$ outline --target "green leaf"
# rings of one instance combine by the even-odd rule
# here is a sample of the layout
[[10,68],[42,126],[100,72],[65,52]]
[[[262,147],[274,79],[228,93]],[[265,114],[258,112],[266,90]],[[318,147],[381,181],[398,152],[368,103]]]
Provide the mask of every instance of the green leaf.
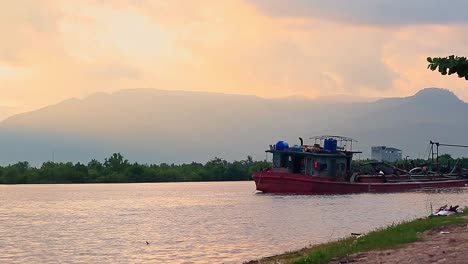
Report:
[[428,63],[430,64],[426,67],[434,72],[438,67],[438,71],[443,75],[452,74],[457,73],[458,77],[464,78],[468,77],[468,61],[466,57],[460,57],[453,55],[444,58],[436,57],[432,58],[427,56]]

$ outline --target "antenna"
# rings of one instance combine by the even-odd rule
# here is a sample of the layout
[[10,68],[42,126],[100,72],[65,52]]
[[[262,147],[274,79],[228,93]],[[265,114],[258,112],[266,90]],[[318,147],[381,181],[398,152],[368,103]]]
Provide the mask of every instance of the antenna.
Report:
[[[430,140],[430,151],[431,161],[433,165],[434,163],[434,156],[436,156],[436,162],[437,168],[439,171],[439,146],[457,147],[462,148],[468,148],[468,145],[449,144],[441,143]],[[434,150],[434,145],[436,146],[435,151]],[[429,157],[428,158],[429,160]]]

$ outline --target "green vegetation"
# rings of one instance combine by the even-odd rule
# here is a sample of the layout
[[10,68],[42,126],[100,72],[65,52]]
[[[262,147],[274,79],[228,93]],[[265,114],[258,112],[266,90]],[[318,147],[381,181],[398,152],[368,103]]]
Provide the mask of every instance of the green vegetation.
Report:
[[36,183],[40,184],[51,183],[116,183],[139,182],[170,182],[193,181],[230,181],[251,180],[251,176],[253,172],[268,168],[271,166],[269,162],[263,161],[253,161],[250,156],[245,160],[230,162],[219,158],[215,158],[205,164],[197,163],[193,162],[189,164],[171,165],[163,163],[158,165],[153,164],[149,165],[145,164],[131,163],[127,160],[119,153],[114,153],[111,157],[107,158],[103,163],[93,159],[87,165],[79,163],[66,162],[66,163],[49,162],[44,162],[40,168],[33,167],[27,162],[20,162],[0,168],[0,184],[25,184]]
[[374,250],[383,250],[398,247],[408,243],[414,242],[419,239],[419,234],[425,231],[451,225],[467,223],[468,210],[466,208],[464,214],[459,214],[446,217],[430,217],[392,225],[388,227],[371,232],[357,238],[351,237],[336,241],[318,245],[303,249],[299,251],[284,254],[263,259],[259,261],[253,261],[249,263],[293,263],[300,264],[327,263],[335,258],[339,258],[348,256],[352,254]]
[[[440,172],[447,173],[456,165],[463,168],[468,168],[468,158],[465,157],[461,158],[454,158],[449,154],[440,154],[438,161]],[[424,165],[428,165],[431,169],[435,171],[437,169],[432,165],[430,160],[424,159],[410,159],[406,160],[405,159],[392,162],[386,162],[386,163],[394,166],[404,170],[409,170],[415,167],[419,167]],[[361,174],[372,174],[376,173],[375,169],[368,163],[374,160],[366,159],[368,160],[353,160],[352,166],[355,170],[359,170]]]
[[[171,182],[194,181],[230,181],[251,180],[252,172],[263,170],[271,167],[271,163],[266,161],[255,161],[249,156],[245,160],[230,162],[216,157],[204,164],[193,162],[189,164],[145,164],[131,163],[119,153],[114,153],[111,157],[107,158],[103,163],[94,159],[87,164],[67,162],[45,162],[38,168],[32,166],[25,161],[2,167],[0,165],[0,184],[29,184],[34,183],[38,184],[55,183],[116,183],[139,182]],[[456,164],[468,169],[468,158],[455,159],[447,154],[439,156],[439,162],[442,172],[447,171]],[[407,169],[429,163],[425,159],[416,159],[414,160],[403,160],[389,163],[402,169]],[[371,160],[353,161],[353,168],[358,169],[363,174],[372,174],[377,172],[367,163]]]
[[427,60],[429,62],[428,69],[435,71],[438,67],[438,71],[443,75],[450,75],[456,73],[459,78],[464,78],[468,81],[468,61],[466,57],[460,57],[452,55],[451,56],[442,58],[438,57],[439,58],[434,58],[428,57]]
[[[460,214],[449,217],[430,217],[425,219],[421,219],[399,224],[395,224],[383,229],[374,231],[356,239],[350,238],[335,242],[325,244],[309,253],[304,257],[296,261],[294,261],[298,264],[325,263],[336,257],[343,257],[351,254],[373,250],[379,250],[392,248],[416,241],[418,240],[418,234],[427,230],[449,225],[466,223],[466,219]],[[467,215],[467,210],[463,215]]]

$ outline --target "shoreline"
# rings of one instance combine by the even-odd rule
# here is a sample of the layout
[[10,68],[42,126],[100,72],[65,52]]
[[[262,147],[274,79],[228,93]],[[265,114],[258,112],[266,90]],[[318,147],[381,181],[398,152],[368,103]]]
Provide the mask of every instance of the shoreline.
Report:
[[[448,249],[436,251],[428,254],[428,258],[447,258],[446,252],[450,252],[450,247],[457,247],[456,241],[467,244],[461,250],[468,250],[468,208],[465,207],[463,213],[447,216],[432,216],[399,223],[375,230],[365,234],[357,236],[350,236],[334,241],[305,247],[299,250],[283,253],[254,260],[244,262],[244,264],[276,264],[299,263],[303,264],[310,263],[326,263],[369,262],[396,263],[398,258],[394,255],[402,255],[406,254],[405,259],[413,257],[419,257],[423,258],[420,253],[415,253],[423,251],[414,248],[420,247],[425,250],[429,246],[424,244],[431,244],[433,248],[448,248]],[[457,263],[456,254],[449,256]],[[386,257],[392,259],[388,262],[384,262]],[[451,236],[453,236],[464,236],[461,238]]]
[[153,182],[149,181],[141,182],[91,182],[73,183],[69,182],[53,183],[0,183],[0,186],[16,186],[23,185],[21,186],[30,185],[83,185],[104,184],[144,184],[165,183],[206,183],[221,182],[219,183],[228,182],[253,182],[253,180],[206,180],[204,181],[163,181],[157,182],[153,181]]

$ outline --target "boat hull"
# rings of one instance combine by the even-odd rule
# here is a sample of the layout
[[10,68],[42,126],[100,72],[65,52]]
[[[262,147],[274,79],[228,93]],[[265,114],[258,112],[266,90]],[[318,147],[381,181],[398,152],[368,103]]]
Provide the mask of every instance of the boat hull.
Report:
[[271,172],[256,172],[253,176],[257,190],[266,193],[299,194],[340,194],[363,193],[378,193],[401,192],[422,189],[452,188],[457,187],[468,187],[468,179],[437,180],[431,181],[394,182],[390,183],[373,183],[375,182],[363,183],[357,182],[355,183],[339,181],[331,181],[325,177],[318,177],[306,176],[298,174],[282,173],[277,173]]

